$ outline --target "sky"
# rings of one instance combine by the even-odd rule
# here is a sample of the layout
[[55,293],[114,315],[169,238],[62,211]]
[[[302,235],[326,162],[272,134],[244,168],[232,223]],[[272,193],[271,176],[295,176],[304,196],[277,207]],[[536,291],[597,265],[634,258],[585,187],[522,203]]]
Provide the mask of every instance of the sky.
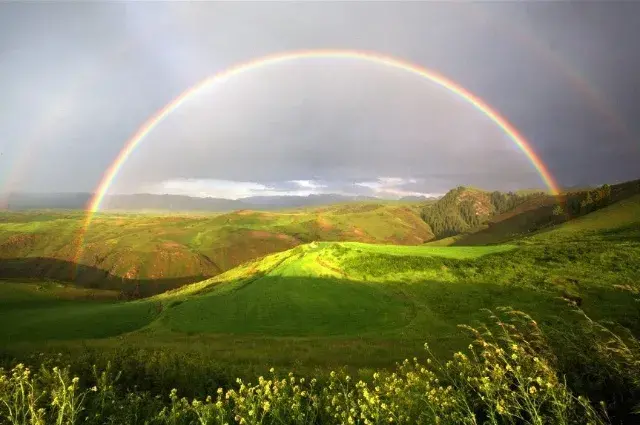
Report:
[[[561,186],[612,183],[640,177],[640,48],[640,2],[400,2],[296,2],[232,1],[228,2],[0,2],[0,192],[93,192],[127,141],[150,116],[194,84],[225,69],[267,55],[296,50],[343,49],[376,52],[435,71],[469,90],[496,110],[521,132]],[[301,195],[328,193],[390,197],[441,194],[460,184],[503,190],[545,187],[528,158],[497,125],[463,99],[427,80],[397,69],[352,59],[300,59],[255,69],[206,88],[191,97],[150,131],[123,166],[108,193],[166,193],[233,198],[260,195]]]

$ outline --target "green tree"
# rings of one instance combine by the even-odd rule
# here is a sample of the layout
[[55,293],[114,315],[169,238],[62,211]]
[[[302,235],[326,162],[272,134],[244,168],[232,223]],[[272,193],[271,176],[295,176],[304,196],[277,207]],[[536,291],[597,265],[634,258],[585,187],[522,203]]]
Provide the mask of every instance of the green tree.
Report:
[[591,192],[587,192],[587,193],[583,200],[581,201],[580,206],[580,212],[584,214],[590,212],[592,208],[594,202],[592,197]]
[[560,216],[565,214],[565,209],[559,204],[557,204],[554,208],[552,212],[554,216]]

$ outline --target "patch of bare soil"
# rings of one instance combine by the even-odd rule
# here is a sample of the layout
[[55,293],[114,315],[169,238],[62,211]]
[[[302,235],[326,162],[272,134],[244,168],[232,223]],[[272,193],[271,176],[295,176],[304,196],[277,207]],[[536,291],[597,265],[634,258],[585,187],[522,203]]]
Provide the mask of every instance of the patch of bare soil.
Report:
[[323,230],[329,230],[333,228],[333,226],[330,221],[322,217],[318,217],[316,220],[318,226]]

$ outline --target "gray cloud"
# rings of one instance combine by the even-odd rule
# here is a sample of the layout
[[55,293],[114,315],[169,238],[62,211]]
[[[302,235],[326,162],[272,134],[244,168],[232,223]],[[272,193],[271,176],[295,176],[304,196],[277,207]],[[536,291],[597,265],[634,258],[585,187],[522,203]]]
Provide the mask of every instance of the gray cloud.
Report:
[[183,106],[158,126],[144,141],[122,171],[114,191],[135,187],[137,183],[188,177],[252,181],[275,181],[302,179],[329,180],[371,180],[386,175],[423,178],[475,174],[481,178],[484,173],[498,181],[507,176],[530,185],[541,184],[524,156],[496,125],[469,104],[430,82],[374,64],[364,64],[346,60],[314,60],[257,70],[212,88]]
[[[560,182],[569,185],[591,180],[606,181],[637,177],[638,149],[637,90],[640,85],[640,52],[635,44],[640,35],[640,4],[626,3],[306,2],[195,2],[152,3],[2,3],[0,11],[0,190],[92,190],[125,142],[148,117],[190,85],[233,64],[278,51],[332,47],[371,50],[406,59],[441,72],[465,86],[502,112],[526,135]],[[188,179],[237,181],[284,185],[291,180],[332,181],[336,187],[392,176],[414,181],[406,190],[440,192],[460,183],[507,189],[542,185],[539,178],[522,153],[488,120],[464,102],[425,81],[375,65],[325,59],[284,64],[248,73],[194,97],[153,131],[121,170],[113,191],[131,192],[173,181]]]
[[369,181],[323,181],[309,180],[277,181],[260,183],[254,182],[221,180],[213,179],[174,179],[152,184],[143,188],[145,193],[185,195],[204,197],[239,199],[254,196],[305,196],[323,194],[337,194],[349,196],[371,196],[390,199],[398,199],[405,196],[439,196],[444,194],[419,190],[414,185],[424,188],[424,181],[394,177],[384,177]]

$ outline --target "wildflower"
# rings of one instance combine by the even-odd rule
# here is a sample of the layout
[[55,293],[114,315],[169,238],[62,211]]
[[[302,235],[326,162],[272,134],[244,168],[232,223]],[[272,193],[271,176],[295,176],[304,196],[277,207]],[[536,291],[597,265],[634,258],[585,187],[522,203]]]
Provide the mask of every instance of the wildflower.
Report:
[[529,389],[529,393],[531,394],[535,394],[536,392],[537,391],[535,386],[531,386]]
[[92,390],[90,391],[97,392],[97,387],[95,386],[94,386],[90,389]]
[[511,356],[511,357],[513,360],[517,360],[518,357],[514,352]]
[[272,366],[269,371],[273,374],[275,371],[275,370]]

